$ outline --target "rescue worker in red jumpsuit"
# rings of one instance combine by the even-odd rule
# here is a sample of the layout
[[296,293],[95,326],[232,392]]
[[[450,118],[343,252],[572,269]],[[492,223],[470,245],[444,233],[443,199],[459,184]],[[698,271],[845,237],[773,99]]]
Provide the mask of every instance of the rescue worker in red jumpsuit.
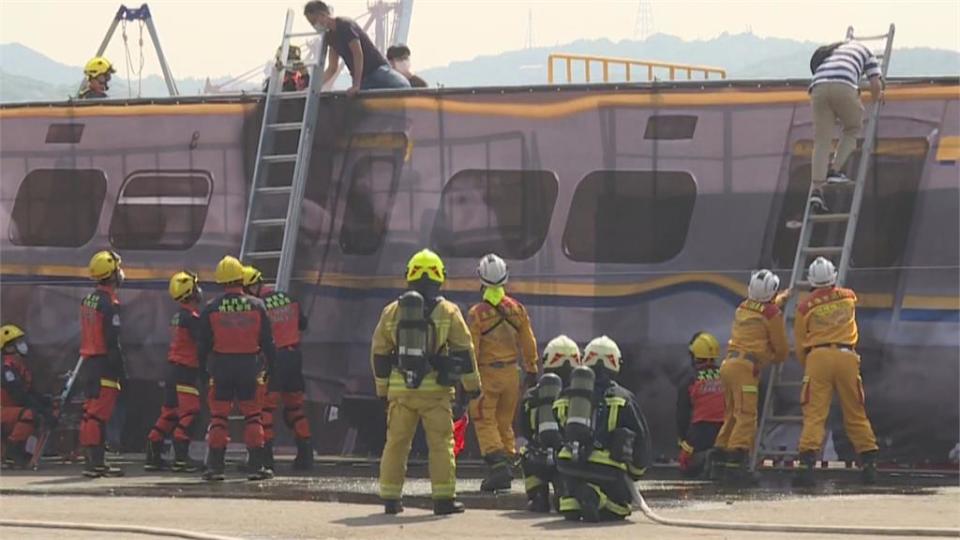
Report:
[[54,420],[51,403],[32,388],[32,375],[25,361],[28,349],[25,333],[16,325],[5,325],[0,328],[0,348],[3,356],[2,375],[0,385],[0,428],[4,442],[3,468],[24,468],[30,459],[26,451],[26,442],[35,430],[35,422],[42,416],[48,423]]
[[693,366],[693,370],[678,390],[677,412],[676,417],[680,451],[678,459],[679,469],[685,477],[698,477],[707,472],[710,453],[723,422],[725,409],[723,388],[720,378],[718,359],[720,355],[720,345],[715,336],[706,332],[699,332],[694,335],[689,344],[689,351]]
[[[282,401],[284,409],[284,421],[294,434],[298,452],[293,464],[293,469],[303,471],[313,469],[313,452],[309,422],[304,411],[304,397],[305,383],[302,372],[302,354],[300,348],[301,332],[307,328],[307,319],[296,300],[287,294],[264,285],[261,272],[252,266],[246,266],[244,270],[244,286],[247,293],[260,298],[264,301],[271,324],[277,355],[277,362],[268,381],[263,408],[265,417],[269,410],[270,417]],[[269,464],[272,469],[272,452],[273,434],[271,429],[266,445]]]
[[83,474],[88,477],[122,476],[122,470],[107,465],[105,461],[105,429],[114,409],[121,388],[120,380],[124,375],[124,366],[119,337],[121,323],[117,290],[124,278],[120,256],[112,251],[100,251],[93,256],[89,265],[90,277],[98,282],[96,289],[82,300],[80,310],[81,341],[80,354],[83,358],[80,370],[85,382],[85,398],[79,432],[79,442],[85,454],[86,464]]
[[173,434],[174,460],[172,468],[173,472],[196,472],[197,468],[189,462],[188,453],[191,437],[191,429],[200,409],[199,379],[201,371],[199,360],[198,341],[200,337],[200,324],[199,311],[202,298],[197,274],[182,270],[171,277],[168,289],[171,298],[179,304],[179,308],[170,321],[171,338],[168,354],[168,370],[165,382],[165,400],[158,419],[149,434],[145,470],[154,471],[166,468],[161,456],[164,439]]
[[228,416],[235,400],[245,419],[244,439],[250,456],[250,471],[247,479],[256,480],[271,478],[273,473],[264,467],[264,435],[261,420],[261,408],[256,398],[256,384],[260,368],[259,355],[263,352],[267,363],[267,373],[271,372],[276,356],[269,319],[262,301],[243,292],[243,264],[233,256],[226,256],[219,262],[215,272],[215,281],[224,287],[225,293],[208,304],[200,314],[201,334],[201,359],[207,358],[215,389],[211,409],[211,417],[208,433],[209,450],[207,468],[203,478],[209,481],[224,481],[225,454],[228,441]]

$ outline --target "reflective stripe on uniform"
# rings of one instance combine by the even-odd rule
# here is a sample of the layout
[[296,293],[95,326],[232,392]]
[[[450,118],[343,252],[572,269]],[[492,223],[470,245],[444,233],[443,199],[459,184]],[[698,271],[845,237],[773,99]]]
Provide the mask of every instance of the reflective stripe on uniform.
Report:
[[113,388],[117,390],[121,389],[120,381],[102,378],[100,380],[100,387]]
[[588,456],[588,462],[605,465],[617,468],[624,471],[627,471],[627,466],[625,463],[614,460],[610,457],[609,451],[605,450],[595,450]]
[[553,421],[548,421],[540,423],[538,431],[539,433],[543,433],[545,431],[549,431],[551,430],[555,431],[559,430],[559,426],[557,422]]
[[396,485],[386,484],[380,483],[380,497],[383,499],[393,500],[400,499],[402,491],[402,485]]
[[741,388],[742,391],[746,393],[758,393],[758,387],[755,385],[743,385]]
[[178,384],[176,387],[176,392],[181,393],[194,395],[199,396],[199,390],[192,386],[186,385],[182,385]]
[[440,484],[432,484],[432,499],[449,499],[454,497],[455,493],[455,483],[444,483]]
[[562,512],[575,511],[579,511],[581,507],[578,500],[572,497],[561,497],[559,504],[559,511]]
[[626,406],[626,399],[619,397],[607,397],[605,400],[609,408],[607,429],[610,432],[614,431],[617,427],[620,408]]
[[544,483],[540,478],[536,476],[531,475],[525,477],[525,490],[530,491],[540,486]]

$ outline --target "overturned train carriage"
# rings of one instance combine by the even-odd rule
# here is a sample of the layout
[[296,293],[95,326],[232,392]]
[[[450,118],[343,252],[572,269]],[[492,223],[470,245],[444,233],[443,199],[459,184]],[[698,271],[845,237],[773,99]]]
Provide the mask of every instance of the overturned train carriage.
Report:
[[[541,343],[562,331],[582,343],[603,332],[618,340],[626,356],[623,382],[638,393],[649,418],[658,453],[673,455],[675,384],[689,367],[685,343],[699,329],[727,338],[733,308],[744,293],[750,268],[773,267],[786,282],[795,251],[809,177],[812,127],[804,80],[742,83],[549,87],[374,93],[355,100],[332,94],[322,101],[299,237],[294,288],[312,317],[304,345],[311,418],[320,452],[376,452],[382,443],[382,415],[374,400],[368,341],[382,305],[399,295],[406,258],[421,246],[432,246],[445,258],[450,275],[445,294],[465,308],[478,298],[475,260],[489,251],[503,255],[512,267],[510,290],[529,306]],[[128,381],[123,399],[125,445],[138,449],[159,407],[172,301],[166,296],[166,279],[179,268],[196,269],[207,282],[219,257],[239,250],[262,110],[259,97],[36,104],[0,107],[0,227],[3,319],[26,327],[43,387],[58,387],[54,375],[75,363],[78,341],[77,305],[87,290],[86,263],[96,249],[113,248],[122,253],[128,278],[121,293]],[[958,299],[960,82],[953,78],[890,82],[856,239],[849,283],[861,295],[859,318],[867,405],[886,455],[908,462],[941,461],[958,440],[960,303]],[[827,202],[841,207],[851,193],[837,188]],[[279,182],[292,172],[279,163],[269,174]],[[835,245],[837,231],[826,231],[819,241]]]

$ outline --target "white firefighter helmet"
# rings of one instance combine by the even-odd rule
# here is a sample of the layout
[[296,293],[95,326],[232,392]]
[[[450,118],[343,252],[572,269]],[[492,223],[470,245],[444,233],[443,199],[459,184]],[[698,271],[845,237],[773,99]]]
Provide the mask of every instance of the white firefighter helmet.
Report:
[[543,366],[545,371],[550,370],[556,370],[568,365],[572,369],[581,365],[581,354],[578,346],[572,339],[565,335],[560,335],[551,340],[544,349],[543,354]]
[[480,261],[477,270],[478,275],[482,283],[487,286],[503,286],[507,281],[509,276],[507,266],[504,260],[495,254],[491,253],[484,256]]
[[607,336],[601,336],[593,339],[584,350],[584,356],[583,365],[595,370],[598,365],[601,365],[613,373],[620,373],[622,355],[617,343]]
[[761,269],[752,274],[748,287],[748,298],[757,302],[767,302],[774,298],[779,288],[780,281],[778,276],[769,270],[765,269]]
[[821,256],[816,258],[810,265],[808,269],[808,280],[813,287],[829,287],[835,285],[837,281],[838,275],[836,268],[830,260]]

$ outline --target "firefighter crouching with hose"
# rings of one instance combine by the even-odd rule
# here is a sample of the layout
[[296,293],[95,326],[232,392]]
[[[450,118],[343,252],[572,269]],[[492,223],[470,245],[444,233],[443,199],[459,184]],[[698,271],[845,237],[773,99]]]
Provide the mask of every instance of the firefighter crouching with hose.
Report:
[[415,254],[408,262],[406,276],[409,290],[384,308],[373,335],[371,357],[377,396],[387,399],[387,434],[380,466],[380,493],[387,514],[402,513],[402,490],[409,451],[418,424],[422,422],[429,450],[429,469],[435,515],[443,515],[464,512],[463,504],[455,500],[455,468],[451,400],[458,382],[462,383],[464,391],[475,395],[479,394],[480,384],[470,333],[458,306],[440,296],[439,290],[445,280],[444,264],[436,253],[425,249]]
[[520,384],[518,359],[522,360],[526,389],[536,384],[538,372],[537,344],[526,308],[518,301],[506,294],[504,288],[509,276],[506,262],[494,253],[481,258],[477,271],[483,288],[483,301],[471,307],[467,317],[476,355],[480,378],[484,384],[481,396],[470,403],[470,419],[474,425],[481,453],[488,467],[487,475],[481,484],[481,491],[510,490],[512,478],[511,467],[516,452],[513,426],[520,397]]
[[[520,451],[529,511],[549,514],[551,507],[557,507],[559,497],[558,480],[556,470],[556,453],[560,448],[562,440],[553,406],[563,388],[568,387],[572,370],[580,366],[582,362],[581,353],[576,343],[565,335],[560,335],[549,342],[543,350],[543,373],[536,386],[526,391],[521,402],[520,432],[529,442]],[[550,484],[553,484],[554,504],[550,503]]]
[[557,468],[561,476],[562,489],[558,509],[566,520],[592,522],[621,520],[630,515],[635,489],[633,482],[641,477],[650,463],[650,436],[646,421],[634,394],[614,381],[621,369],[622,355],[616,343],[606,335],[591,340],[584,351],[584,365],[572,370],[570,386],[562,392],[554,406],[563,434],[564,444],[557,456]]
[[715,336],[706,332],[698,332],[692,337],[688,348],[693,370],[678,389],[678,397],[676,417],[680,449],[678,459],[679,469],[685,477],[714,476],[712,469],[717,464],[716,453],[712,451],[715,441],[724,421],[725,405],[725,398],[717,361],[720,355],[720,345]]

